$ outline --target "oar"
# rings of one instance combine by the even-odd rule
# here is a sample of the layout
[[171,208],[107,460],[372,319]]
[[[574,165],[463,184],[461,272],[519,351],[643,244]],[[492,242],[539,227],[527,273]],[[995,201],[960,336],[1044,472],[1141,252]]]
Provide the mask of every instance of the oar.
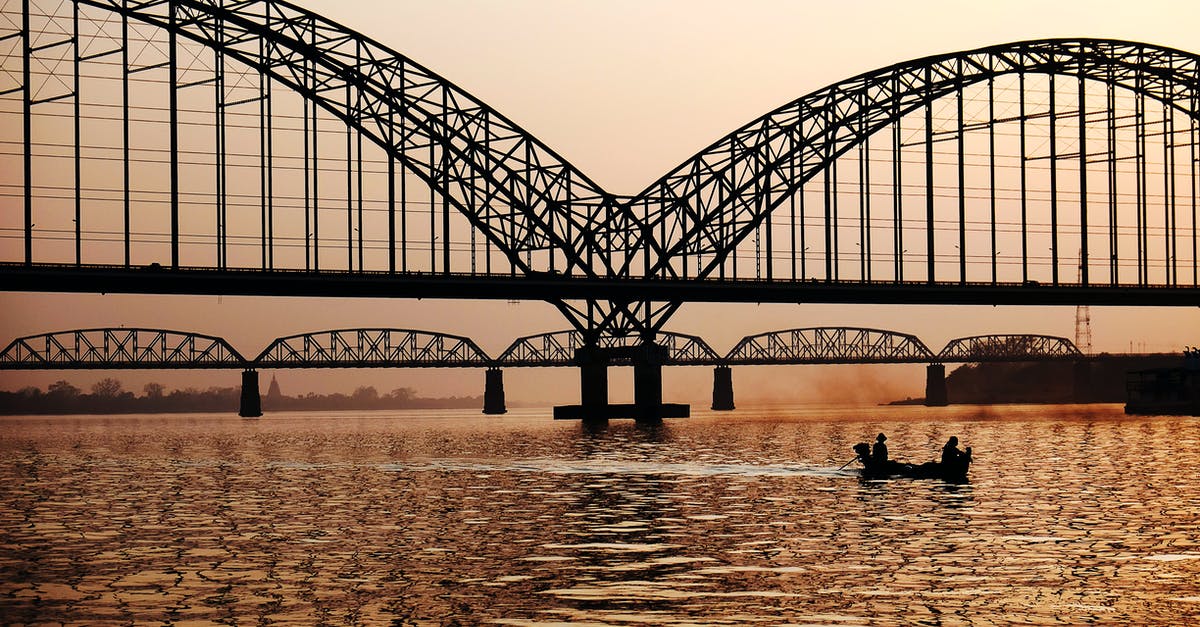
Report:
[[843,469],[858,459],[857,455],[855,458],[853,458],[847,462],[837,469],[839,471]]

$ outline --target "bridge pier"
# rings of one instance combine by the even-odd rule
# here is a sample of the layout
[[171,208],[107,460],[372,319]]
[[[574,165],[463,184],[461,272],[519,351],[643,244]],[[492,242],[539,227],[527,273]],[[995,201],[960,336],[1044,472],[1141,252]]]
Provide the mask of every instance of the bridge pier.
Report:
[[732,379],[732,372],[730,367],[722,365],[714,368],[714,377],[711,409],[715,411],[730,411],[735,409],[734,400],[734,395]]
[[584,419],[587,420],[599,414],[608,403],[608,358],[599,349],[586,347],[576,350],[576,360],[580,368],[580,403],[584,410]]
[[[595,346],[582,347],[576,350],[575,360],[580,369],[581,383],[580,404],[554,407],[554,419],[581,419],[585,422],[603,423],[612,418],[632,418],[641,423],[658,423],[664,418],[687,417],[691,411],[687,405],[662,403],[662,367],[668,356],[667,347],[652,343],[644,343],[637,346],[603,348]],[[615,358],[630,359],[634,368],[634,404],[612,404],[608,402],[608,385],[607,368]]]
[[486,370],[485,377],[485,385],[483,414],[492,415],[506,414],[506,406],[503,382],[503,372],[500,368],[490,367]]
[[662,364],[666,361],[667,351],[665,347],[654,343],[645,343],[640,346],[640,355],[634,354],[634,400],[637,411],[636,420],[640,422],[660,422],[662,417],[660,409],[662,405]]
[[944,364],[937,364],[931,364],[927,366],[925,401],[924,405],[929,407],[940,406],[948,406],[947,388],[945,378],[945,368]]
[[261,401],[259,390],[258,377],[258,372],[253,369],[248,369],[243,371],[239,411],[239,416],[246,418],[254,418],[262,416]]

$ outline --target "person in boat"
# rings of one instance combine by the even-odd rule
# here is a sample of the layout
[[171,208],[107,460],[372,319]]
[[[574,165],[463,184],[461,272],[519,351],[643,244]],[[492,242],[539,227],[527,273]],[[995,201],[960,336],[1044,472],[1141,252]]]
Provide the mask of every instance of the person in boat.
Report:
[[871,457],[874,464],[886,464],[889,459],[888,449],[886,443],[886,434],[880,433],[877,437],[872,449]]
[[945,465],[951,465],[956,463],[961,456],[966,453],[957,448],[958,440],[957,436],[951,436],[947,442],[943,447],[941,457],[941,463]]
[[[862,475],[868,478],[885,478],[897,476],[913,478],[930,478],[957,481],[965,480],[967,470],[971,462],[971,448],[967,447],[965,452],[958,448],[958,437],[951,437],[943,448],[941,461],[932,461],[921,464],[902,463],[887,458],[886,437],[880,433],[874,452],[868,442],[859,442],[853,448],[857,458],[863,464]],[[882,459],[877,456],[883,454]]]
[[870,446],[865,442],[860,442],[852,447],[858,461],[863,464],[864,468],[870,468],[873,464],[873,460]]
[[904,472],[910,465],[900,463],[890,459],[886,443],[887,437],[880,432],[873,447],[865,442],[860,442],[853,447],[858,459],[863,465],[864,471],[873,475],[889,475]]
[[958,450],[958,438],[952,435],[942,449],[941,464],[944,469],[951,469],[963,467],[970,463],[971,457],[971,448],[967,447],[966,451]]

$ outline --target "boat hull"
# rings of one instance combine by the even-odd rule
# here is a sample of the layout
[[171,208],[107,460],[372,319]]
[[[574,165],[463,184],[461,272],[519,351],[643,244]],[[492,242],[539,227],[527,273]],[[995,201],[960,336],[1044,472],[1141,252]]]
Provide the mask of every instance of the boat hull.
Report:
[[950,482],[961,483],[966,481],[970,462],[968,461],[964,464],[958,464],[951,466],[946,466],[938,462],[930,462],[918,465],[894,462],[890,462],[882,467],[876,466],[865,467],[860,470],[860,476],[865,479],[877,480],[898,478],[919,479],[932,479]]

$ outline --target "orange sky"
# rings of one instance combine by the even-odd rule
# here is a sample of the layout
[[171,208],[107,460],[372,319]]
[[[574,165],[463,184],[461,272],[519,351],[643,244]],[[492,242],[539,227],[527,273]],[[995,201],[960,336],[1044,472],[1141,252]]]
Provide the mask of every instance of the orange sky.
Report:
[[[411,2],[309,0],[301,4],[379,40],[436,71],[517,122],[610,191],[632,194],[716,139],[778,105],[851,75],[921,56],[1025,39],[1082,36],[1137,40],[1200,52],[1200,6],[1193,2],[847,2],[843,3],[647,1]],[[470,336],[494,356],[517,336],[565,328],[565,322],[550,305],[535,303],[120,296],[0,293],[0,342],[22,335],[74,328],[127,325],[191,330],[225,337],[245,353],[255,354],[275,336],[329,328],[369,326],[420,328]],[[997,332],[1029,332],[1073,336],[1074,308],[740,305],[685,305],[670,323],[671,330],[704,336],[719,353],[728,350],[743,335],[784,328],[825,325],[857,325],[915,333],[936,351],[952,337]],[[763,368],[734,370],[738,398],[817,399],[836,382],[852,381],[868,401],[922,394],[923,371],[918,365],[864,368]],[[1094,343],[1096,350],[1171,350],[1200,342],[1200,309],[1092,308]],[[294,371],[279,373],[285,393],[347,391],[363,383],[384,391],[399,386],[417,387],[424,395],[481,394],[483,374],[477,371]],[[509,399],[573,400],[577,394],[574,370],[506,372]],[[708,368],[685,368],[667,372],[667,400],[705,402],[711,381]],[[121,373],[131,390],[151,379],[173,387],[237,384],[237,373]],[[5,373],[0,374],[0,388],[9,389],[66,378],[84,385],[110,373]],[[627,369],[612,373],[615,400],[630,397]]]

